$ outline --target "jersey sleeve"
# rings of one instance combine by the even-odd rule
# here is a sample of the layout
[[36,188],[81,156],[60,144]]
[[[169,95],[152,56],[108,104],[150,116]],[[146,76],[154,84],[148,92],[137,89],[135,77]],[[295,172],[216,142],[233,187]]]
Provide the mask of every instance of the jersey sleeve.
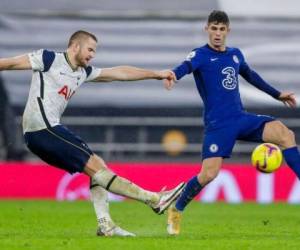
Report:
[[245,60],[245,59],[241,51],[238,50],[240,55],[240,60],[241,60],[240,64],[239,73],[245,80],[257,88],[273,97],[273,98],[278,99],[278,98],[280,95],[280,91],[279,91],[273,87],[263,79],[260,75],[250,68],[250,67]]
[[197,69],[200,65],[202,60],[200,51],[198,50],[193,50],[193,51],[189,53],[185,60],[179,65],[173,69],[174,74],[175,73],[177,81],[178,80],[180,79],[187,74],[189,74]]
[[96,68],[92,66],[89,66],[85,68],[86,75],[86,79],[85,82],[93,81],[95,79],[100,75],[102,70],[100,68]]
[[43,49],[39,50],[32,52],[28,54],[29,60],[31,64],[33,70],[36,71],[42,71],[44,70],[43,57]]
[[49,70],[55,58],[55,52],[41,49],[28,54],[30,63],[31,63],[32,69],[35,71],[41,71],[45,72]]

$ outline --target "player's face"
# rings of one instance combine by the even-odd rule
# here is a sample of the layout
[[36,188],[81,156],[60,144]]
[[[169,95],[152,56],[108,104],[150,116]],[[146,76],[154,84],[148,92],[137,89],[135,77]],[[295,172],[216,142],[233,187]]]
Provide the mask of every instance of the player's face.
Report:
[[226,38],[229,31],[230,31],[229,26],[223,23],[209,23],[205,28],[205,29],[208,33],[209,39],[209,45],[213,48],[220,51],[224,51],[225,49]]
[[83,67],[85,67],[89,65],[89,63],[94,57],[96,53],[96,51],[97,43],[91,38],[89,37],[83,41],[79,44],[79,48],[77,54],[76,52],[76,57],[77,65]]

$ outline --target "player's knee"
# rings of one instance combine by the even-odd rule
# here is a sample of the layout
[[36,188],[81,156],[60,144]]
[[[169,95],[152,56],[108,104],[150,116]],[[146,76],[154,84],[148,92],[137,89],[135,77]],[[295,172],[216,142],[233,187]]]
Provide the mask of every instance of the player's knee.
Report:
[[92,164],[95,165],[99,166],[101,168],[107,168],[107,167],[103,159],[97,155],[96,154],[92,154],[94,155],[91,155],[90,159],[92,160]]
[[275,143],[284,148],[290,147],[295,145],[295,137],[294,132],[287,128],[282,122],[278,121],[273,121],[272,124],[270,132],[271,132],[270,142],[271,142]]
[[287,148],[291,147],[295,145],[295,135],[293,131],[289,129],[286,129],[283,134],[281,140],[282,147]]
[[93,176],[94,174],[100,170],[107,169],[107,167],[105,163],[102,158],[101,158],[95,154],[94,154],[92,155],[91,155],[84,169],[84,172],[88,174],[89,176]]
[[94,154],[92,155],[91,155],[86,166],[84,170],[86,174],[88,174],[92,179],[92,183],[96,184],[106,189],[108,189],[112,182],[116,177],[115,173],[109,169],[108,168],[102,158],[101,158],[95,154]]
[[279,139],[279,145],[285,148],[288,147],[295,145],[295,135],[293,131],[289,129],[283,124],[280,121],[278,127],[277,132]]

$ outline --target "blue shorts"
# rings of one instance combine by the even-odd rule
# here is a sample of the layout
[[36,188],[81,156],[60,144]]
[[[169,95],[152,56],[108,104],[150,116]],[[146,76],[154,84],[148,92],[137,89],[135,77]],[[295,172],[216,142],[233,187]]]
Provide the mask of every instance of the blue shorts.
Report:
[[205,131],[203,146],[202,151],[202,159],[214,157],[218,157],[229,158],[231,154],[236,140],[240,140],[258,142],[263,142],[262,135],[265,123],[275,120],[273,117],[263,115],[259,115],[243,112],[243,113],[234,118],[231,122],[227,120],[225,125],[217,129]]
[[24,134],[25,142],[28,148],[36,155],[40,158],[47,163],[51,165],[67,171],[70,173],[82,172],[86,164],[90,157],[93,153],[87,145],[81,138],[70,131],[65,127],[61,125],[56,126],[41,130],[32,132],[27,132]]

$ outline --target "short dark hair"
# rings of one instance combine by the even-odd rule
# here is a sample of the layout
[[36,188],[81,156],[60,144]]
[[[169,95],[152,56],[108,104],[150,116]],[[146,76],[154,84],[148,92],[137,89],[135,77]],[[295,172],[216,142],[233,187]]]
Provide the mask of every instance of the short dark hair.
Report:
[[209,14],[207,22],[208,24],[211,23],[217,23],[215,24],[222,23],[228,25],[229,25],[230,21],[229,22],[229,18],[226,12],[218,10],[215,10],[213,11]]
[[95,42],[98,42],[97,37],[93,34],[89,32],[83,30],[79,30],[77,31],[71,35],[71,36],[68,43],[68,47],[69,47],[75,42],[73,41],[84,39],[88,37],[92,38]]

